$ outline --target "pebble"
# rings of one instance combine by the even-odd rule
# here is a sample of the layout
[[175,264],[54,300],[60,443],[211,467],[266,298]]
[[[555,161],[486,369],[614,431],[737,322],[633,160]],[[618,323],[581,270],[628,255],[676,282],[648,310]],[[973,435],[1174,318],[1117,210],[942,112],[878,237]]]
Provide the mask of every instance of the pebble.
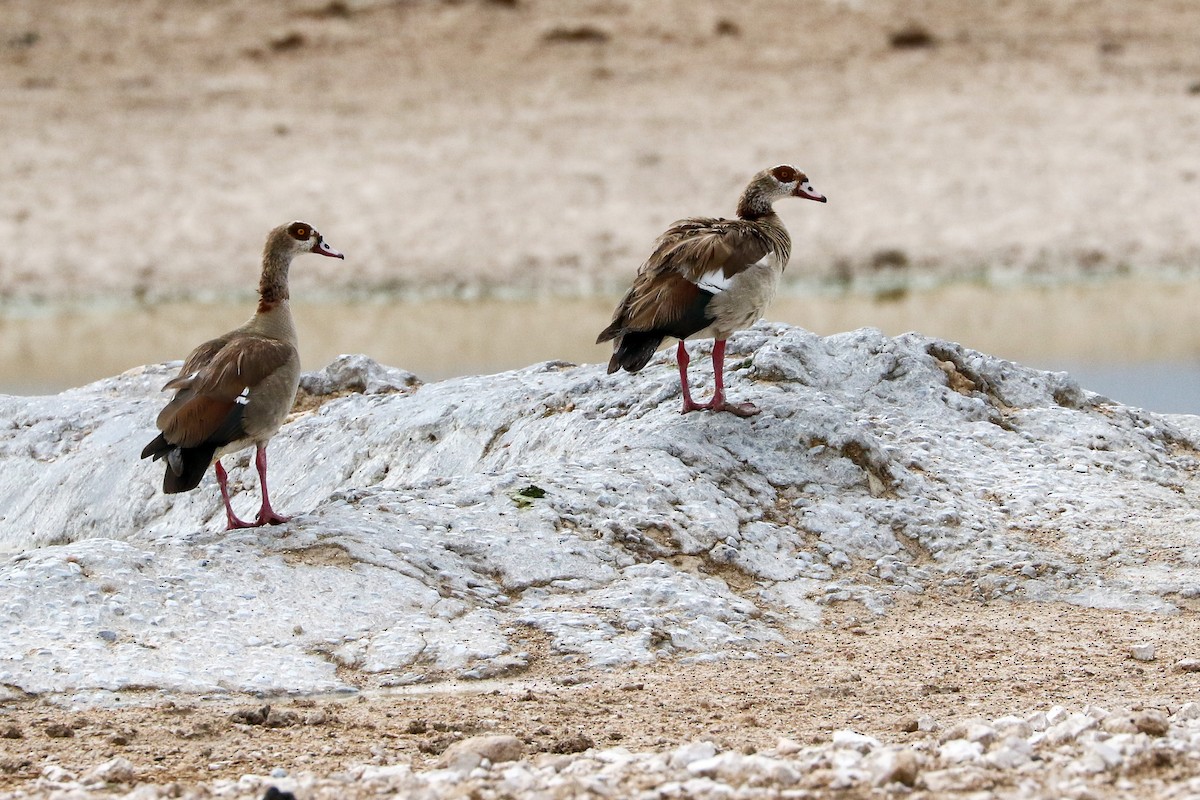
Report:
[[1001,735],[1013,735],[1022,738],[1028,738],[1033,732],[1033,728],[1026,720],[1016,716],[1009,715],[998,718],[992,722],[994,727]]
[[863,765],[871,776],[870,781],[872,785],[877,787],[892,784],[900,784],[910,787],[915,785],[920,769],[919,759],[914,751],[908,748],[900,749],[889,748],[876,751]]
[[136,777],[134,766],[128,759],[117,757],[100,764],[85,773],[82,778],[82,782],[89,785],[96,784],[117,784],[132,783]]
[[1179,708],[1173,716],[1179,721],[1187,721],[1200,719],[1200,703],[1192,702],[1188,702]]
[[692,742],[676,748],[671,754],[668,760],[670,766],[676,768],[686,768],[694,762],[710,759],[716,755],[717,750],[715,745],[710,742]]
[[804,749],[800,743],[788,738],[781,738],[776,745],[775,750],[776,754],[780,756],[786,756],[793,755]]
[[1139,732],[1155,737],[1165,736],[1169,729],[1169,725],[1166,715],[1156,710],[1148,710],[1136,714],[1133,718],[1133,723]]
[[964,739],[953,739],[942,744],[938,750],[939,757],[947,763],[952,764],[963,762],[974,761],[980,759],[984,751],[983,747],[980,743],[968,741]]
[[1144,643],[1131,646],[1129,650],[1131,657],[1136,660],[1146,662],[1155,660],[1156,656],[1156,646],[1151,643]]
[[517,760],[523,756],[525,747],[521,740],[512,735],[498,734],[471,737],[455,743],[444,752],[440,761],[442,766],[459,771],[468,771],[480,766],[484,760],[494,764]]
[[[1012,787],[1012,797],[1061,797],[1077,800],[1108,795],[1096,793],[1097,780],[1127,797],[1133,790],[1121,774],[1148,755],[1169,750],[1192,757],[1200,753],[1200,702],[1181,705],[1170,718],[1158,709],[1113,712],[1090,706],[1081,711],[1063,707],[1021,716],[961,720],[948,728],[938,744],[933,735],[909,731],[906,744],[885,741],[851,730],[839,730],[824,744],[807,746],[783,737],[769,754],[744,754],[709,741],[687,742],[668,752],[631,752],[620,747],[559,755],[540,753],[525,761],[525,745],[514,735],[475,736],[452,745],[442,756],[440,769],[414,769],[409,765],[361,766],[327,778],[277,767],[267,776],[246,776],[234,784],[212,781],[211,796],[263,797],[271,779],[287,778],[287,787],[307,800],[360,800],[381,795],[459,800],[466,797],[538,797],[555,800],[584,795],[611,798],[640,796],[650,780],[657,788],[653,796],[662,800],[691,797],[761,799],[829,791],[848,796],[874,796],[873,792],[937,796],[976,793],[981,798],[996,786]],[[115,758],[89,769],[81,778],[57,763],[43,765],[40,776],[47,786],[62,787],[57,796],[90,799],[107,784],[131,784],[146,780],[127,759]],[[154,800],[174,796],[174,790],[142,782],[126,800]],[[271,800],[287,800],[291,793],[275,790]],[[1042,719],[1053,724],[1035,731]],[[1147,736],[1166,739],[1153,744]]]
[[1113,714],[1102,721],[1100,727],[1106,732],[1112,734],[1128,734],[1137,733],[1138,729],[1132,717],[1127,714]]
[[877,739],[851,730],[840,730],[833,733],[832,743],[835,748],[844,748],[853,750],[860,753],[865,754],[879,747],[880,743]]
[[996,729],[982,720],[973,719],[959,722],[946,729],[938,739],[942,743],[957,739],[963,739],[973,742],[977,742],[986,747],[996,740],[997,734]]
[[1200,659],[1192,658],[1188,658],[1177,661],[1175,665],[1176,669],[1183,672],[1200,672]]
[[986,754],[985,759],[988,764],[998,769],[1009,770],[1017,769],[1030,761],[1029,755],[1015,747],[1002,746],[994,749]]
[[1043,735],[1045,741],[1051,745],[1055,745],[1075,740],[1082,733],[1097,726],[1097,720],[1082,713],[1071,715],[1048,728]]

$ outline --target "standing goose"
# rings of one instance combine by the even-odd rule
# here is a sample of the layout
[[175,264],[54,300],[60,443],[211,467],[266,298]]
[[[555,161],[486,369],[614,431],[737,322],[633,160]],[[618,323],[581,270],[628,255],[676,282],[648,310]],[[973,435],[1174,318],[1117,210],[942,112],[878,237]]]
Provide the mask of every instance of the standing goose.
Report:
[[[658,238],[653,251],[615,311],[612,323],[600,333],[596,343],[612,340],[615,348],[607,369],[610,374],[622,368],[632,373],[643,369],[665,337],[678,338],[677,358],[683,393],[683,413],[704,409],[749,416],[760,412],[752,403],[728,403],[724,393],[724,359],[726,339],[735,331],[747,328],[759,320],[774,296],[791,251],[791,239],[772,207],[775,200],[789,195],[825,203],[827,198],[815,191],[804,173],[790,165],[779,165],[756,174],[739,198],[736,220],[700,217],[679,220]],[[712,401],[699,405],[692,400],[687,379],[688,356],[685,339],[714,337],[713,359],[716,389]]]
[[[288,269],[294,256],[309,252],[344,260],[344,255],[327,244],[319,232],[305,222],[296,221],[271,230],[264,248],[259,302],[255,315],[241,327],[198,346],[187,358],[178,375],[162,388],[177,392],[157,417],[156,424],[162,433],[144,448],[140,457],[167,460],[162,490],[167,494],[188,491],[196,487],[210,464],[214,465],[230,529],[281,523],[289,519],[274,512],[268,495],[266,447],[292,408],[300,375],[297,336],[289,306]],[[252,445],[257,447],[255,462],[261,485],[262,503],[254,524],[239,519],[231,508],[227,479],[220,457]]]

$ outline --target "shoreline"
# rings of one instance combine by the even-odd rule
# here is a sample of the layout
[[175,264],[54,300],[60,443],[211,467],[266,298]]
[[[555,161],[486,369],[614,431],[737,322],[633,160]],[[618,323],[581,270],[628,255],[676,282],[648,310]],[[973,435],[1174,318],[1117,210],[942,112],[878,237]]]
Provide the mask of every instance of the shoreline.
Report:
[[[1117,277],[1000,285],[980,282],[932,283],[929,288],[879,284],[866,291],[786,286],[768,312],[767,319],[795,324],[823,335],[872,326],[892,336],[914,329],[1012,360],[1042,367],[1200,362],[1200,279],[1184,275],[1175,278]],[[579,296],[515,296],[510,299],[467,299],[433,296],[407,300],[381,296],[350,300],[331,295],[295,299],[304,369],[318,369],[341,353],[365,353],[384,363],[409,369],[426,381],[497,372],[551,359],[593,364],[608,359],[607,347],[593,345],[594,332],[606,324],[618,294]],[[213,332],[239,324],[252,310],[253,298],[240,296],[195,302],[151,304],[115,303],[42,308],[0,319],[0,393],[30,394],[65,390],[143,365],[176,359]]]

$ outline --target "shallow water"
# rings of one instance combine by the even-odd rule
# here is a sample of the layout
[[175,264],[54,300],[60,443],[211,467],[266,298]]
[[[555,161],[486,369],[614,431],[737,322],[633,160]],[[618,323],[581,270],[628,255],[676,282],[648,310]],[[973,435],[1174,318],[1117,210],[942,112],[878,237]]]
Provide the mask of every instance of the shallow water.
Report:
[[[1083,284],[1001,287],[965,284],[887,294],[795,292],[778,297],[767,318],[792,323],[824,335],[871,325],[891,334],[915,330],[1039,368],[1071,371],[1086,387],[1121,401],[1163,412],[1200,413],[1200,281],[1153,281],[1132,278]],[[580,363],[606,362],[609,348],[592,344],[596,333],[607,324],[616,297],[574,299],[373,301],[295,302],[305,369],[318,368],[340,353],[365,353],[382,362],[410,370],[427,380],[510,369],[554,358]],[[0,392],[14,394],[49,393],[82,384],[144,364],[181,358],[199,342],[239,324],[252,312],[252,302],[215,302],[14,311],[0,317]]]

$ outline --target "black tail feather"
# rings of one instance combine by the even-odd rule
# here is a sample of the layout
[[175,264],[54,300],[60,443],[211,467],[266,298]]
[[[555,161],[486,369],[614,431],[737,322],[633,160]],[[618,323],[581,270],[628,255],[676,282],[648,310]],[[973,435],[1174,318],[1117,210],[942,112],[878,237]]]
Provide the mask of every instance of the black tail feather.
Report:
[[175,446],[167,442],[164,436],[160,433],[156,438],[146,445],[141,454],[140,458],[152,457],[152,460],[157,460],[166,456]]
[[[216,445],[202,445],[192,448],[178,448],[178,457],[168,456],[163,485],[163,492],[169,494],[190,491],[198,486],[212,461],[216,450]],[[179,474],[174,471],[172,462],[177,463],[180,468]]]
[[216,444],[205,444],[190,448],[181,448],[169,443],[161,433],[142,450],[141,458],[151,457],[153,460],[166,459],[163,491],[168,494],[189,491],[197,487],[211,463],[217,448]]
[[665,337],[661,331],[632,331],[626,333],[621,337],[609,363],[608,372],[612,373],[622,368],[632,373],[641,370],[651,359]]

